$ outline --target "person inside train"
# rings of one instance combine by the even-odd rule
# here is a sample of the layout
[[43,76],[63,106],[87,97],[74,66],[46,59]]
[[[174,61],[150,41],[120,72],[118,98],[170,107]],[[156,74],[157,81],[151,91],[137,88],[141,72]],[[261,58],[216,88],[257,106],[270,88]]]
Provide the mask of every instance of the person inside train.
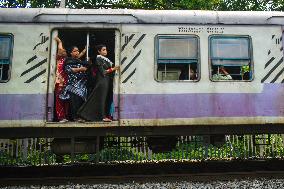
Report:
[[[60,94],[62,94],[67,84],[67,80],[68,80],[67,74],[64,69],[64,64],[66,57],[67,59],[67,54],[66,50],[63,46],[63,43],[59,37],[58,36],[53,39],[57,42],[57,54],[56,59],[57,63],[56,68],[55,90],[55,109],[57,120],[62,123],[67,122],[69,118],[69,100],[67,99],[60,99]],[[86,52],[86,48],[79,54],[78,58],[80,58],[84,56]]]
[[225,66],[219,66],[217,69],[217,73],[215,73],[212,77],[213,80],[232,80],[232,77],[224,67]]
[[95,57],[91,57],[93,58],[90,58],[88,62],[89,64],[88,68],[86,72],[87,72],[87,83],[88,97],[89,97],[95,86],[96,82],[96,75],[98,71],[98,70],[95,64],[96,60],[95,62]]
[[197,75],[196,71],[195,71],[192,69],[190,69],[190,80],[197,80]]
[[197,75],[193,68],[188,69],[188,66],[184,66],[183,68],[182,66],[181,72],[179,76],[179,80],[190,80],[188,79],[193,80],[197,80]]
[[68,79],[67,84],[64,90],[60,95],[59,97],[62,99],[67,100],[65,99],[70,99],[70,119],[79,122],[84,122],[84,120],[79,117],[77,113],[78,110],[81,106],[86,100],[87,96],[87,89],[86,85],[87,79],[86,71],[88,66],[88,63],[79,59],[80,57],[79,49],[75,46],[71,47],[70,52],[71,57],[66,58],[64,66],[64,69],[68,76]]
[[67,56],[66,50],[63,47],[62,41],[61,41],[59,37],[55,37],[54,39],[57,43],[57,52],[56,59],[57,65],[56,70],[55,89],[55,110],[58,121],[63,123],[68,121],[69,107],[69,101],[60,99],[59,96],[62,92],[64,88],[67,84],[67,75],[64,70],[64,62]]
[[96,46],[96,50],[98,54],[95,60],[95,67],[97,68],[96,79],[96,83],[94,88],[89,97],[87,102],[81,107],[79,111],[79,115],[83,118],[87,120],[94,121],[101,121],[108,122],[113,121],[109,118],[110,114],[112,101],[113,91],[112,84],[113,78],[115,71],[119,70],[119,66],[114,66],[114,64],[106,57],[108,53],[106,45],[101,44]]

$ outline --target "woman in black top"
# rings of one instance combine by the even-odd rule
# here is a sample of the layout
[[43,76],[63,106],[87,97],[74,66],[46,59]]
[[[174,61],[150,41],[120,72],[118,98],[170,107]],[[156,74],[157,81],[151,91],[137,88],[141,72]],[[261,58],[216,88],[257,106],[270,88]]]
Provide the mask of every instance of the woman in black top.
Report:
[[96,48],[98,52],[99,55],[97,55],[95,63],[95,66],[97,70],[96,77],[96,83],[94,88],[89,97],[88,101],[80,108],[79,113],[82,118],[92,121],[103,121],[108,122],[112,120],[106,117],[109,113],[109,111],[111,103],[108,97],[112,92],[112,83],[113,73],[120,68],[118,67],[120,66],[114,66],[113,68],[113,63],[106,57],[107,55],[107,49],[105,45],[98,45]]

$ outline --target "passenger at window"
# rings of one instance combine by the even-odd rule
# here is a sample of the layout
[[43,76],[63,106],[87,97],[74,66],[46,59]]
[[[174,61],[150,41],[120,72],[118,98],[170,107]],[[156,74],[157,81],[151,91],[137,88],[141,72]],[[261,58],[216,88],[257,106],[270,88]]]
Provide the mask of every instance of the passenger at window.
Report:
[[[188,66],[184,66],[181,70],[181,72],[179,76],[179,80],[190,80],[188,79],[193,80],[197,80],[197,75],[195,71],[194,71],[191,67],[189,71]],[[189,73],[190,71],[190,75]]]
[[220,67],[216,74],[215,73],[212,77],[213,80],[232,80],[232,77],[224,67],[225,66],[220,66]]
[[190,69],[190,80],[197,80],[197,73],[192,69]]
[[59,96],[62,92],[64,88],[67,84],[67,75],[64,70],[64,62],[67,56],[66,50],[63,47],[62,41],[57,37],[54,38],[58,45],[57,56],[56,55],[57,67],[56,71],[55,90],[55,106],[56,114],[58,121],[63,123],[68,121],[68,115],[69,105],[69,101],[67,100],[61,100],[59,97]]
[[114,64],[106,57],[107,55],[107,49],[105,45],[98,45],[96,47],[98,54],[96,58],[95,65],[97,68],[96,79],[96,83],[95,87],[89,97],[88,101],[81,107],[79,113],[82,118],[92,121],[101,121],[108,122],[112,121],[108,117],[110,113],[111,102],[109,96],[112,95],[112,79],[115,71],[119,69],[119,66],[115,66],[113,67]]
[[71,119],[75,121],[82,122],[85,120],[80,119],[77,113],[82,104],[86,101],[87,95],[87,90],[86,86],[87,78],[86,72],[88,64],[84,62],[79,59],[79,51],[77,47],[73,46],[70,53],[71,57],[66,58],[64,69],[68,75],[68,80],[67,85],[64,92],[60,97],[64,99],[65,98],[66,99],[70,98]]

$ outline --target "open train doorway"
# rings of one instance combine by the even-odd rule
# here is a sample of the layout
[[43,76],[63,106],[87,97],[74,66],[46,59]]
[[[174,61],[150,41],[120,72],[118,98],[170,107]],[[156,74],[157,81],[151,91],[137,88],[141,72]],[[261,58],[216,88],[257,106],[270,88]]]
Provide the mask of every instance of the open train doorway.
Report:
[[[98,54],[95,46],[102,44],[106,46],[108,53],[106,57],[110,60],[112,68],[119,62],[116,54],[118,54],[116,49],[118,39],[116,38],[118,31],[114,30],[103,30],[95,29],[97,30],[74,29],[59,29],[54,31],[52,35],[53,39],[52,43],[53,51],[55,62],[54,61],[55,69],[54,68],[55,78],[50,77],[50,83],[55,83],[55,87],[49,87],[49,93],[54,93],[54,103],[49,102],[47,106],[53,105],[53,113],[48,120],[53,122],[82,121],[100,121],[98,120],[91,120],[77,114],[86,103],[93,103],[92,101],[88,101],[92,93],[96,86],[96,74],[99,74],[98,69],[96,66],[96,58]],[[85,100],[79,105],[80,107],[74,110],[74,102],[80,101],[82,99],[74,100],[72,102],[72,95],[66,95],[66,91],[71,92],[73,89],[67,89],[70,83],[70,74],[67,73],[66,66],[70,62],[66,61],[72,58],[72,51],[78,50],[80,62],[82,63],[82,67],[86,67],[88,69],[82,72],[86,77],[85,87],[82,87],[82,91],[79,89],[74,89],[78,91],[73,94],[78,94],[86,89],[85,99],[81,98]],[[110,120],[118,120],[118,112],[114,111],[117,110],[118,103],[114,101],[114,95],[118,88],[118,79],[114,79],[115,75],[113,72],[110,80],[104,110],[106,117]],[[62,48],[66,51],[66,58],[59,53],[60,46],[58,41],[62,44]],[[77,46],[77,50],[73,48]],[[63,79],[63,82],[58,80]],[[92,111],[88,112],[92,114]]]

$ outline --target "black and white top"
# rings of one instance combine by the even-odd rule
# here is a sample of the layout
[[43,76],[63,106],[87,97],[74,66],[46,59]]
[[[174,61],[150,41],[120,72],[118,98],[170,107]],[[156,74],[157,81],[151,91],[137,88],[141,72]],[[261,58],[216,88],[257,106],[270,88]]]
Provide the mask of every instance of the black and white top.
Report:
[[96,65],[98,69],[98,71],[101,75],[101,76],[105,77],[106,76],[111,76],[112,74],[113,73],[109,73],[111,72],[107,70],[111,69],[113,64],[108,58],[101,55],[97,55],[96,61]]

